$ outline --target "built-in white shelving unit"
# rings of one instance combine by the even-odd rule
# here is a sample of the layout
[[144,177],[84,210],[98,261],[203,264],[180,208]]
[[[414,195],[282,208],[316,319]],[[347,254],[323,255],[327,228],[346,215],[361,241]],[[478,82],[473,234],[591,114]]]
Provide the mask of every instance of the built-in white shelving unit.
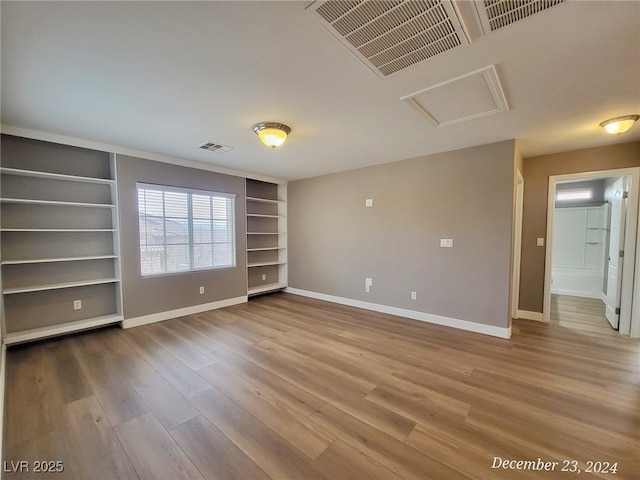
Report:
[[287,287],[287,257],[286,186],[277,184],[247,179],[246,184],[247,242],[248,292],[249,296],[272,292]]
[[3,340],[5,344],[17,343],[119,322],[123,320],[120,272],[115,155],[108,153],[11,136],[2,135],[3,166],[0,171],[2,194],[0,199],[2,247],[0,265],[2,277],[4,315]]

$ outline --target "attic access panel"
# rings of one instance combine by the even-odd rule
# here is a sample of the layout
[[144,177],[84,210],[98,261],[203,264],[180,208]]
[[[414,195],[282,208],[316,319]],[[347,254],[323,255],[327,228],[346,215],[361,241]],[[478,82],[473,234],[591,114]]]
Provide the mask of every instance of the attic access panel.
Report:
[[492,65],[427,88],[401,98],[400,100],[412,107],[430,120],[438,127],[448,126],[507,111],[508,104],[494,66]]
[[470,42],[467,35],[450,0],[318,0],[306,7],[305,11],[353,54],[377,75],[383,78],[429,58]]

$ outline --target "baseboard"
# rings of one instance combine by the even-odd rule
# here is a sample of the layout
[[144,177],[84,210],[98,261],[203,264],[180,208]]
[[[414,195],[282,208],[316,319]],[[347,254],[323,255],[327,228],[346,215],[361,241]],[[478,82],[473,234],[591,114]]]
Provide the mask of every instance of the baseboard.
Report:
[[480,324],[473,322],[421,312],[400,308],[367,302],[336,296],[288,287],[285,292],[293,294],[340,304],[413,319],[426,322],[492,336],[507,339],[511,337],[511,327],[506,328]]
[[179,309],[126,319],[122,321],[122,328],[130,328],[143,325],[162,321],[187,315],[191,315],[207,311],[248,302],[247,295],[223,300],[209,303],[196,305]]
[[518,309],[517,312],[518,318],[521,319],[537,321],[543,322],[543,314],[540,312],[532,312]]
[[3,429],[4,411],[5,387],[6,376],[5,378],[6,366],[6,347],[3,343],[0,347],[1,348],[0,359],[0,452],[4,451],[3,450]]

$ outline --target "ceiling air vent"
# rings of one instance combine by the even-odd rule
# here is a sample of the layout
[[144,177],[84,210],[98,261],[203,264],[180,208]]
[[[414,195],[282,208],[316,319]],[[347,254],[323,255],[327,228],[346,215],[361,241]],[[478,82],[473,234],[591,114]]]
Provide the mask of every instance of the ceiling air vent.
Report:
[[470,43],[450,0],[390,0],[386,1],[372,0],[319,0],[307,6],[305,11],[378,75],[384,77],[400,71],[417,63],[461,45]]
[[565,0],[485,0],[481,2],[476,2],[476,6],[485,34],[509,25],[530,16],[557,5],[565,2]]
[[233,149],[233,147],[227,146],[212,142],[208,142],[199,146],[199,148],[210,151],[218,153],[224,153]]

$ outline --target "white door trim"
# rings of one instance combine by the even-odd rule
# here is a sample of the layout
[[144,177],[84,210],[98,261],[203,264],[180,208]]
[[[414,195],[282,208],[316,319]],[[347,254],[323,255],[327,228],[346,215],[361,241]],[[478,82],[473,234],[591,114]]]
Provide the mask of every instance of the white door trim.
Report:
[[516,169],[516,190],[515,203],[514,240],[512,267],[512,282],[511,305],[511,318],[519,318],[519,301],[520,281],[521,259],[522,230],[523,210],[524,186],[524,179],[519,169]]
[[640,285],[640,271],[636,268],[636,252],[640,247],[640,241],[637,237],[638,219],[639,209],[638,209],[640,178],[640,167],[629,168],[550,176],[549,181],[546,238],[544,287],[543,309],[542,316],[544,322],[549,322],[551,297],[551,276],[553,233],[553,224],[556,184],[560,182],[572,180],[586,180],[605,177],[630,176],[629,194],[627,209],[627,227],[625,231],[625,254],[623,262],[622,301],[619,328],[620,334],[640,336],[640,299],[640,295],[634,295],[634,285]]

